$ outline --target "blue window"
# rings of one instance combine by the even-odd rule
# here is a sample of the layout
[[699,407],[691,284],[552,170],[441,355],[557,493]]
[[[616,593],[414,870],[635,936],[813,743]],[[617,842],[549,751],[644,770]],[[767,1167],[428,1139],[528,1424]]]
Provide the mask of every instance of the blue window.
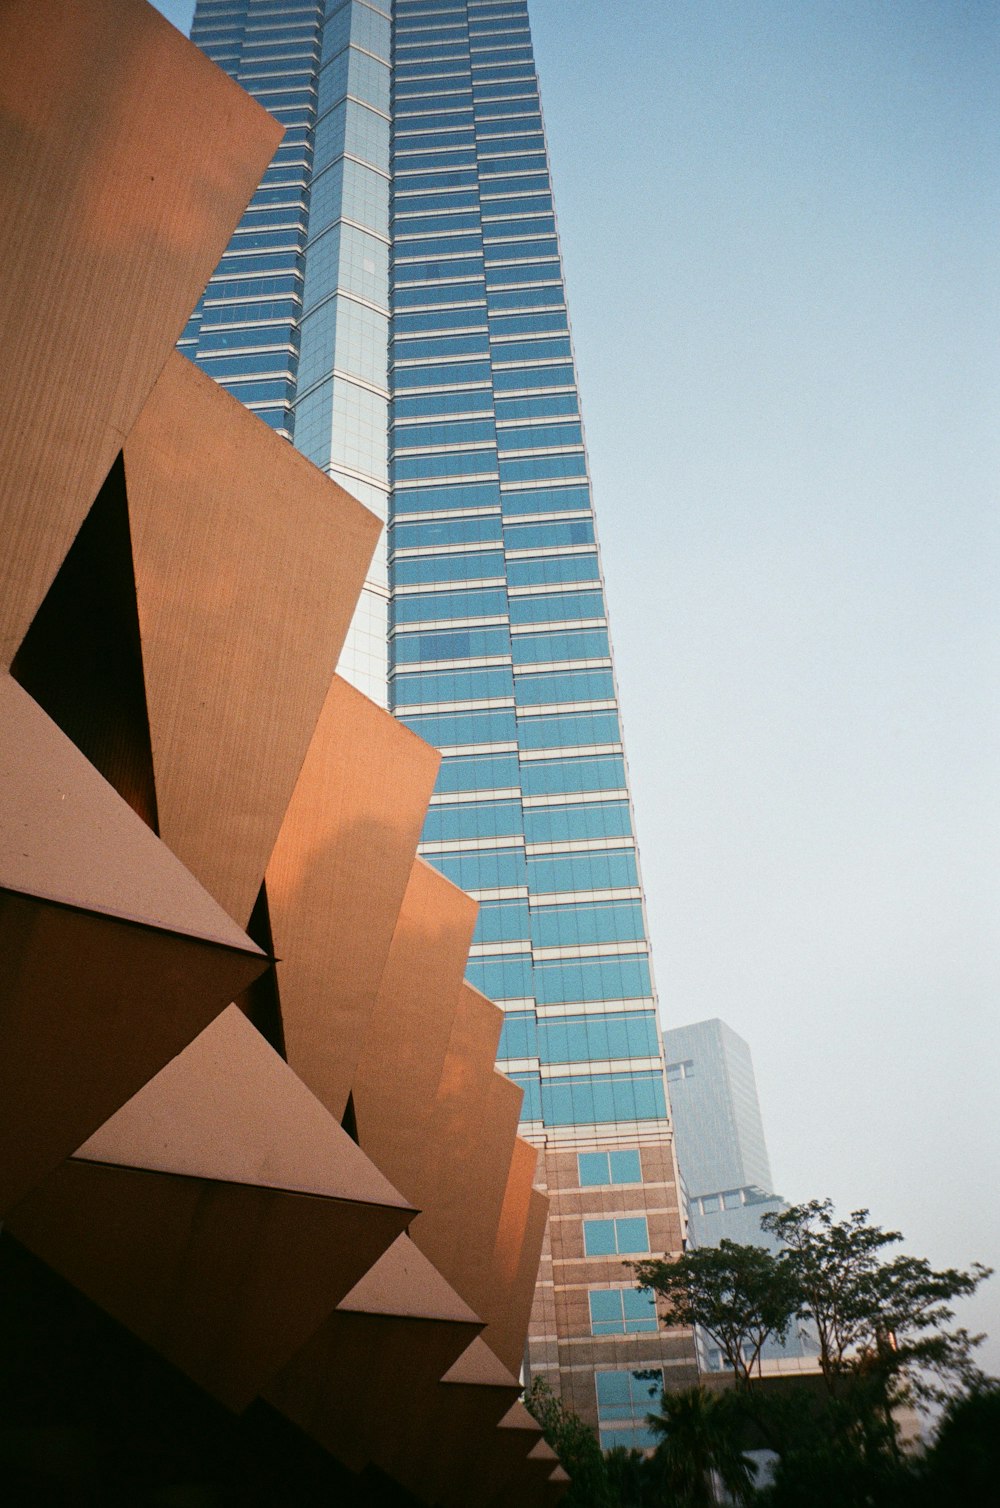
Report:
[[[405,448],[444,445],[459,445],[495,440],[494,426],[491,417],[477,420],[471,419],[421,424],[396,425],[393,434],[393,444],[397,451]],[[492,469],[497,470],[494,462]]]
[[522,1059],[537,1056],[536,1025],[534,1014],[530,1012],[508,1011],[505,1015],[497,1055],[498,1059]]
[[523,999],[532,997],[532,967],[530,955],[515,955],[494,959],[486,958],[470,959],[466,967],[466,977],[471,984],[494,1001],[509,999]]
[[578,1165],[580,1187],[638,1183],[642,1182],[640,1155],[638,1148],[591,1153],[578,1154]]
[[532,915],[532,943],[537,948],[586,946],[606,943],[644,940],[644,925],[641,907],[637,901],[605,901],[585,905],[544,907],[534,908]]
[[508,697],[512,695],[512,679],[510,671],[504,667],[486,667],[417,674],[396,675],[392,687],[393,700],[396,706],[438,702],[452,702]]
[[[578,452],[547,454],[501,460],[500,474],[502,482],[511,484],[524,480],[553,480],[561,478],[586,478],[585,456],[582,450]],[[571,576],[551,579],[576,579]]]
[[631,851],[602,851],[592,854],[588,853],[532,859],[528,860],[529,880],[533,892],[538,894],[633,887],[638,886],[638,872],[635,854]]
[[612,1000],[634,1000],[650,998],[651,984],[647,957],[640,955],[626,955],[621,957],[607,957],[539,963],[536,967],[536,997],[539,1004],[584,1003]]
[[653,1293],[649,1289],[616,1288],[590,1290],[589,1301],[592,1334],[597,1335],[656,1332],[658,1327]]
[[390,611],[393,624],[411,622],[506,616],[507,595],[503,588],[454,592],[441,592],[425,595],[418,594],[395,597],[391,604]]
[[501,266],[491,266],[488,271],[486,281],[488,290],[498,287],[534,283],[550,283],[561,287],[560,268],[558,261],[543,263]]
[[568,422],[554,425],[522,425],[511,428],[502,428],[498,434],[498,447],[505,452],[523,452],[552,447],[578,447],[583,444],[580,423]]
[[498,850],[482,850],[466,853],[428,855],[428,861],[461,888],[470,891],[502,890],[525,886],[527,881],[524,852],[519,849],[502,849]]
[[537,623],[567,621],[575,619],[594,619],[603,620],[605,615],[603,596],[600,590],[578,590],[511,598],[510,617],[512,623]]
[[625,789],[625,775],[623,759],[615,754],[587,758],[535,761],[526,762],[523,771],[522,787],[526,795],[584,792]]
[[573,367],[555,366],[526,370],[514,368],[496,370],[493,377],[494,386],[498,394],[505,392],[512,393],[541,388],[564,388],[573,384]]
[[418,419],[425,420],[436,416],[463,415],[481,413],[492,414],[493,400],[489,389],[463,389],[457,392],[426,393],[415,396],[397,397],[393,405],[394,421],[397,428],[405,421]]
[[[422,842],[474,840],[520,835],[522,828],[520,801],[506,801],[477,803],[465,802],[454,806],[434,805],[428,810],[422,834]],[[527,916],[524,931],[518,934],[528,938]]]
[[516,679],[516,695],[519,706],[537,706],[549,704],[611,700],[614,696],[613,674],[608,670],[543,672],[531,675],[519,675]]
[[[538,1057],[546,1064],[610,1060],[659,1056],[659,1043],[653,1010],[631,1011],[613,1010],[601,1015],[572,1016],[544,1019],[538,1025]],[[609,1177],[600,1177],[599,1182],[620,1181]]]
[[438,287],[424,286],[395,289],[393,301],[396,309],[457,304],[464,302],[480,303],[483,295],[483,283],[480,281],[468,283],[448,283]]
[[562,712],[523,720],[519,728],[519,745],[524,751],[556,749],[561,747],[620,743],[620,731],[617,714],[613,710],[594,712]]
[[[393,576],[396,585],[442,582],[456,582],[490,579],[502,579],[504,575],[504,558],[502,550],[475,554],[407,557],[394,561]],[[453,465],[460,457],[448,458]]]
[[481,306],[451,309],[436,308],[417,312],[397,312],[393,319],[393,329],[396,336],[432,331],[485,329],[486,323],[485,309]]
[[502,655],[509,653],[509,637],[505,627],[398,635],[391,641],[395,664],[400,665],[411,662],[422,662]]
[[[496,452],[491,447],[474,451],[441,451],[435,455],[397,455],[389,468],[395,481],[422,481],[426,477],[496,477]],[[415,578],[421,581],[432,578]]]
[[[486,517],[462,518],[449,521],[421,521],[414,523],[394,525],[392,531],[392,549],[397,550],[406,548],[465,543],[501,543],[501,524],[499,515],[494,514]],[[505,644],[503,652],[508,652]],[[459,653],[470,653],[466,650]]]
[[395,389],[405,388],[409,389],[458,386],[465,384],[480,384],[489,380],[491,373],[490,364],[470,359],[464,363],[421,365],[394,369],[393,382]]
[[482,902],[479,911],[474,939],[475,944],[505,943],[517,939],[527,939],[529,932],[529,917],[527,901]]
[[[654,1411],[663,1387],[662,1374],[651,1379],[646,1371],[615,1370],[595,1372],[595,1377],[599,1419],[603,1421],[644,1419],[647,1413]],[[612,1437],[617,1441],[618,1431]]]
[[486,355],[489,350],[488,337],[484,334],[440,335],[428,338],[397,337],[392,345],[396,362],[434,358],[450,362],[460,356]]
[[515,665],[552,662],[574,659],[596,659],[610,656],[610,649],[607,631],[603,629],[591,629],[551,633],[519,634],[512,639],[512,647]]
[[[578,402],[574,392],[536,394],[531,396],[501,399],[496,402],[497,419],[509,419],[563,415],[576,416],[578,412]],[[543,290],[534,290],[536,296],[543,296]],[[515,295],[520,298],[522,293]]]
[[442,760],[435,788],[437,794],[483,790],[512,789],[517,787],[519,771],[517,754],[495,754],[491,755],[471,755],[446,757]]
[[560,546],[590,544],[594,542],[593,524],[590,518],[561,521],[547,521],[543,523],[506,523],[505,536],[507,547],[512,550],[533,549]]
[[447,484],[433,483],[423,487],[397,488],[394,495],[396,516],[421,512],[433,512],[492,506],[498,506],[500,498],[497,481],[484,481]]
[[528,843],[551,843],[632,836],[628,804],[624,801],[596,802],[555,807],[529,808],[525,810],[525,838]]
[[545,361],[560,357],[568,358],[571,354],[570,344],[568,338],[558,337],[542,337],[532,340],[496,342],[493,346],[493,355],[494,365],[506,367],[511,365]]
[[650,1249],[646,1217],[630,1217],[628,1218],[583,1220],[585,1255],[590,1256],[648,1253]]
[[[598,558],[594,552],[570,556],[558,556],[513,560],[509,563],[508,574],[509,584],[513,586],[572,583],[599,580]],[[540,457],[531,459],[542,462],[557,461],[559,457]],[[504,463],[500,462],[501,481],[504,476]]]
[[428,742],[439,748],[452,746],[514,742],[516,733],[514,712],[502,710],[448,714],[400,715],[400,720]]

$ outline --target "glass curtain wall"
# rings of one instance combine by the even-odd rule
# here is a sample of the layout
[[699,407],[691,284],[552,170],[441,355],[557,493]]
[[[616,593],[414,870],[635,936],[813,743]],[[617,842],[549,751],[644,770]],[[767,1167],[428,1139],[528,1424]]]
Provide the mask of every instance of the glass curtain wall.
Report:
[[[191,39],[285,126],[285,138],[178,345],[180,349],[384,520],[387,510],[387,384],[389,209],[390,0],[198,0]],[[338,669],[371,698],[386,704],[387,585],[384,552],[378,551]]]
[[397,0],[394,56],[393,183],[390,704],[401,718],[445,753],[422,850],[431,862],[481,900],[471,980],[506,1010],[501,1063],[525,1088],[524,1119],[530,1129],[628,1124],[665,1119],[664,1075],[611,654],[538,92],[525,0]]

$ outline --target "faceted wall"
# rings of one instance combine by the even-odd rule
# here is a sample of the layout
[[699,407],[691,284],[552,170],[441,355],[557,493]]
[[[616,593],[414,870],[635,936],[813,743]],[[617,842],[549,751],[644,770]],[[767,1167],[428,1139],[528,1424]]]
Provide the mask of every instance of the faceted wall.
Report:
[[345,1501],[543,1503],[561,1489],[553,1458],[515,1400],[547,1204],[532,1188],[534,1155],[516,1135],[521,1092],[493,1069],[501,1013],[463,980],[476,904],[415,855],[439,757],[334,673],[380,529],[372,514],[173,348],[282,135],[266,113],[141,0],[13,0],[0,17],[4,405],[0,502],[3,670],[0,674],[0,922],[5,973],[0,1023],[0,1250],[6,1325],[1,1394],[15,1478],[26,1502],[59,1480],[64,1500],[139,1501],[160,1488],[218,1487],[311,1473],[320,1502],[334,1480]]

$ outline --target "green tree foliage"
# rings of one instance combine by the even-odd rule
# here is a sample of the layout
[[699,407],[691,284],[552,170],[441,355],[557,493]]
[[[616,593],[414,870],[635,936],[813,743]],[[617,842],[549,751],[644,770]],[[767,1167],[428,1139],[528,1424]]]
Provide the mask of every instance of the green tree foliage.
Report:
[[965,1394],[950,1401],[941,1419],[935,1440],[923,1464],[921,1502],[928,1508],[950,1503],[965,1505],[990,1504],[1000,1495],[1000,1382],[989,1380],[977,1385]]
[[566,1408],[544,1379],[535,1377],[525,1395],[525,1406],[542,1428],[544,1438],[554,1451],[571,1479],[571,1484],[562,1502],[565,1508],[619,1508],[619,1501],[612,1493],[603,1454],[594,1432],[572,1411]]
[[974,1292],[991,1271],[977,1262],[967,1271],[956,1269],[934,1270],[925,1259],[899,1254],[887,1258],[886,1250],[903,1239],[900,1233],[870,1224],[868,1210],[856,1210],[846,1220],[836,1221],[830,1200],[814,1201],[764,1215],[761,1228],[775,1235],[784,1247],[778,1260],[798,1293],[798,1317],[814,1322],[820,1345],[820,1365],[829,1393],[843,1392],[844,1379],[867,1379],[881,1383],[885,1406],[905,1400],[942,1400],[982,1381],[972,1353],[983,1337],[947,1327],[954,1317],[953,1302]]
[[647,1414],[648,1423],[660,1439],[651,1468],[661,1487],[660,1502],[678,1508],[709,1508],[717,1502],[716,1482],[734,1504],[748,1503],[753,1495],[754,1471],[740,1444],[745,1422],[741,1398],[731,1392],[713,1392],[698,1386],[675,1392],[663,1391],[660,1412]]
[[764,1247],[743,1245],[723,1239],[717,1247],[703,1247],[685,1253],[674,1261],[657,1259],[625,1264],[634,1270],[639,1287],[652,1289],[662,1303],[661,1315],[670,1325],[699,1326],[716,1342],[734,1373],[738,1387],[748,1388],[763,1346],[770,1337],[783,1340],[799,1304],[799,1292],[790,1269]]

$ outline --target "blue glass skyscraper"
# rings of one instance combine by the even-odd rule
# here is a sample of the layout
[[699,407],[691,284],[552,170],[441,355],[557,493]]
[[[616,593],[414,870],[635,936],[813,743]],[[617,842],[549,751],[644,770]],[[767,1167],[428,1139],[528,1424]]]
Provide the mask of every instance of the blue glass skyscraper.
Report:
[[[293,136],[253,204],[186,335],[189,352],[352,492],[385,513],[388,462],[387,578],[373,574],[363,620],[342,669],[444,754],[422,853],[481,902],[469,978],[506,1010],[500,1065],[525,1088],[522,1132],[540,1147],[539,1176],[553,1203],[527,1361],[612,1443],[643,1443],[651,1370],[681,1384],[692,1379],[691,1338],[662,1330],[649,1300],[631,1290],[623,1256],[681,1250],[682,1232],[657,1013],[599,558],[526,0],[199,0],[193,38],[290,125]],[[268,292],[271,279],[294,283],[289,293]]]

